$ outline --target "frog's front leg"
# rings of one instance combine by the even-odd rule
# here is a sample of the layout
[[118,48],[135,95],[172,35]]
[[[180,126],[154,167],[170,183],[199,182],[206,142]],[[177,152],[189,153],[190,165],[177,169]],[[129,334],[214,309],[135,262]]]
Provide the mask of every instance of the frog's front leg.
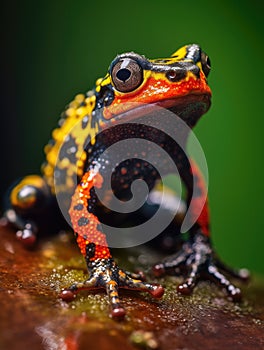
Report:
[[162,297],[164,290],[162,286],[147,283],[142,281],[138,275],[122,270],[115,262],[112,257],[108,247],[105,235],[103,234],[101,225],[97,217],[92,211],[88,201],[91,197],[91,189],[95,187],[101,187],[103,179],[97,170],[92,169],[84,175],[75,192],[72,198],[71,206],[69,211],[74,231],[76,235],[78,244],[82,254],[85,258],[89,274],[89,278],[85,281],[76,283],[61,292],[60,297],[68,302],[81,290],[105,289],[109,298],[112,317],[124,317],[125,311],[121,305],[118,292],[120,288],[141,291],[150,293],[153,297],[158,298]]
[[241,293],[240,289],[236,287],[225,277],[224,272],[241,280],[246,280],[250,277],[247,269],[235,270],[223,264],[216,256],[211,245],[209,227],[209,214],[207,198],[204,181],[201,173],[196,164],[192,161],[191,165],[182,172],[182,178],[186,185],[189,196],[191,198],[193,187],[196,186],[196,196],[189,200],[189,210],[192,216],[197,217],[197,210],[201,210],[199,215],[190,231],[190,237],[188,241],[184,243],[180,251],[174,255],[155,265],[153,269],[155,275],[160,276],[167,272],[172,273],[177,275],[182,274],[187,276],[184,281],[177,288],[178,292],[189,295],[200,279],[208,279],[213,281],[225,289],[228,295],[235,301],[241,300]]
[[13,225],[17,231],[16,232],[17,237],[25,246],[30,247],[34,245],[36,240],[36,235],[38,231],[38,218],[40,218],[45,210],[50,204],[52,196],[50,189],[46,182],[41,176],[35,175],[30,175],[23,178],[11,189],[7,196],[7,201],[4,216],[4,220]]

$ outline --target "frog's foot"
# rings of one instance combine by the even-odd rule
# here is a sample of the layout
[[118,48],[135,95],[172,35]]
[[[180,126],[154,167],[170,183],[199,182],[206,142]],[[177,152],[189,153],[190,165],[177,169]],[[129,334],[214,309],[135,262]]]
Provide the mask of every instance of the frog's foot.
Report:
[[86,281],[75,283],[67,289],[62,290],[60,297],[66,301],[71,301],[80,290],[93,290],[102,288],[106,290],[109,300],[111,310],[110,315],[116,318],[122,318],[125,316],[126,312],[121,304],[118,293],[120,288],[139,291],[143,292],[147,292],[155,298],[161,298],[164,292],[163,286],[148,283],[141,280],[141,276],[133,273],[126,272],[118,267],[118,266],[113,259],[100,259],[88,263],[88,270],[91,276]]
[[175,255],[168,258],[161,263],[157,264],[153,267],[153,271],[156,276],[160,276],[166,273],[173,273],[174,275],[187,274],[186,280],[177,287],[177,291],[182,294],[189,295],[197,284],[199,280],[204,279],[211,280],[213,281],[225,289],[229,297],[231,297],[233,301],[241,301],[241,291],[230,282],[221,271],[228,273],[228,274],[241,280],[247,280],[249,276],[248,270],[244,269],[236,271],[226,266],[214,257],[214,253],[208,239],[203,234],[196,234],[193,241],[184,243],[180,251]]
[[17,214],[15,210],[11,209],[9,209],[3,214],[5,215],[2,219],[2,225],[6,224],[5,225],[5,226],[10,225],[15,228],[16,228],[16,235],[17,239],[21,241],[23,245],[27,248],[31,248],[35,246],[37,229],[35,224],[31,222],[27,221],[23,219]]

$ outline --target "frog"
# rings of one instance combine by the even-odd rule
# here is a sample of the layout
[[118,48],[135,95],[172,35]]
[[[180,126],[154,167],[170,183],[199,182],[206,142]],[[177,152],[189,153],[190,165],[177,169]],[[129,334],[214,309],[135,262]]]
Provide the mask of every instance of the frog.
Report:
[[[113,256],[103,229],[104,220],[109,223],[114,219],[114,211],[107,211],[96,193],[103,185],[106,178],[106,168],[113,170],[112,183],[113,194],[124,201],[131,197],[130,187],[133,181],[140,179],[145,181],[151,192],[160,176],[151,165],[139,159],[129,159],[120,165],[113,164],[113,160],[102,157],[103,151],[116,142],[134,137],[149,140],[168,152],[179,170],[180,177],[186,188],[186,206],[191,213],[195,214],[199,205],[201,209],[189,231],[187,239],[170,255],[153,266],[152,271],[155,278],[168,274],[183,275],[183,281],[175,288],[179,294],[190,295],[200,280],[209,280],[218,284],[233,301],[241,301],[241,290],[232,283],[226,275],[242,280],[248,280],[249,272],[245,269],[233,269],[222,262],[215,253],[211,238],[208,201],[205,181],[199,167],[193,159],[189,159],[181,148],[159,129],[140,124],[140,116],[147,112],[146,106],[161,108],[169,111],[179,118],[192,130],[198,121],[210,108],[212,93],[207,81],[211,66],[209,57],[198,44],[188,44],[175,51],[171,56],[164,58],[148,59],[143,55],[132,52],[120,54],[112,61],[105,76],[96,80],[95,87],[86,93],[77,95],[66,107],[59,120],[58,126],[52,133],[52,139],[44,148],[46,159],[41,169],[42,175],[29,175],[22,179],[11,188],[5,217],[17,230],[17,237],[27,246],[34,245],[44,219],[45,223],[61,222],[58,206],[58,199],[66,203],[68,219],[75,235],[78,246],[87,266],[88,278],[74,283],[60,291],[59,297],[64,301],[71,302],[81,290],[105,290],[109,299],[110,316],[114,318],[124,318],[126,311],[120,299],[120,290],[125,289],[148,293],[154,298],[160,299],[164,293],[164,289],[160,284],[147,282],[142,274],[123,270],[117,263]],[[194,185],[199,190],[194,198],[192,194]],[[187,144],[188,132],[183,135],[183,143]],[[163,165],[169,174],[171,168]],[[160,125],[164,122],[161,112]],[[176,128],[175,133],[182,132]],[[161,157],[158,162],[162,163]]]

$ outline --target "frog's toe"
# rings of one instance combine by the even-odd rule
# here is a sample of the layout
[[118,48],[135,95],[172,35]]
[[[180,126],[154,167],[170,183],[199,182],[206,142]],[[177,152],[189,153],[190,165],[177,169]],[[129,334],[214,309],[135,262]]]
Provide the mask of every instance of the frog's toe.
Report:
[[118,293],[119,288],[138,291],[143,292],[147,292],[153,296],[151,297],[157,298],[161,298],[164,293],[163,287],[159,285],[150,284],[137,279],[131,278],[128,274],[121,270],[119,270],[119,276],[118,280],[111,280],[106,284],[106,289],[109,299],[111,310],[110,315],[116,318],[120,318],[124,317],[126,313],[124,308],[121,305]]
[[63,288],[58,297],[67,302],[73,301],[72,300],[75,298],[76,294],[82,290],[86,290],[99,289],[100,287],[97,282],[98,277],[97,279],[93,274],[90,278],[82,282],[77,282],[73,284],[69,287],[64,289]]
[[233,277],[242,281],[247,282],[250,280],[250,274],[249,270],[245,268],[239,269],[234,269],[230,267],[225,264],[218,258],[216,258],[215,261],[215,266],[221,270],[222,271],[228,274]]
[[59,296],[61,298],[65,301],[71,301],[79,291],[86,290],[105,289],[108,296],[110,307],[110,316],[112,317],[121,319],[125,316],[126,312],[121,303],[119,296],[119,289],[124,288],[122,289],[134,290],[142,292],[147,292],[155,298],[161,298],[164,292],[163,286],[150,284],[139,279],[133,278],[141,275],[126,272],[119,268],[113,259],[100,259],[89,263],[88,268],[90,274],[90,278],[83,282],[77,282],[67,289],[62,290]]
[[205,277],[212,280],[216,283],[221,287],[225,289],[228,295],[232,300],[237,302],[241,300],[242,296],[241,290],[237,287],[232,284],[218,269],[212,262],[208,267],[207,270],[204,270]]
[[131,290],[135,290],[149,293],[153,297],[158,299],[162,297],[164,293],[164,289],[161,285],[157,284],[152,284],[144,282],[140,280],[133,279],[129,277],[127,277],[125,284],[121,285],[120,284],[120,288],[128,289]]
[[242,294],[240,289],[235,286],[219,271],[215,265],[211,263],[209,266],[201,266],[192,268],[185,281],[179,285],[178,284],[177,291],[184,295],[190,295],[195,286],[197,285],[198,281],[202,279],[207,280],[211,280],[217,284],[221,287],[226,290],[227,294],[232,300],[237,302],[241,300]]
[[[208,246],[204,246],[203,249],[204,250],[203,254],[195,252],[196,245],[189,242],[185,242],[179,251],[175,254],[165,259],[161,262],[153,266],[152,270],[155,276],[159,277],[166,274],[178,275],[182,275],[185,271],[191,267],[193,271],[189,274],[195,276],[196,274],[195,270],[197,270],[198,265],[201,264],[201,259],[205,260],[204,259],[204,255],[208,254],[207,250]],[[209,252],[210,253],[211,249]]]
[[32,225],[33,224],[27,223],[23,229],[17,231],[16,234],[17,239],[21,241],[23,245],[27,248],[31,248],[35,246],[36,242],[36,231]]

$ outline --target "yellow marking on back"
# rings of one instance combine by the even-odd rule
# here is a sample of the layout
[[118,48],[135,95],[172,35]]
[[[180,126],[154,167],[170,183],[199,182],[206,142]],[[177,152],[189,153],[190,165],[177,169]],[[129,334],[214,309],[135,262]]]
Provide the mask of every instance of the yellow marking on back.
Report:
[[[44,150],[46,154],[46,163],[43,165],[42,170],[44,176],[53,193],[55,192],[54,183],[54,175],[55,171],[66,171],[65,184],[56,185],[56,191],[71,191],[75,184],[74,178],[81,177],[83,173],[83,167],[86,160],[86,154],[84,151],[84,142],[90,137],[92,145],[95,141],[95,137],[98,132],[98,125],[96,124],[92,128],[92,112],[95,107],[96,98],[93,92],[89,92],[87,97],[83,94],[76,95],[73,101],[68,106],[64,112],[61,121],[61,126],[55,129],[52,133],[54,144],[49,144],[45,146]],[[76,147],[75,155],[77,160],[73,165],[68,157],[61,159],[59,158],[61,148],[67,141],[68,137],[74,139]],[[82,122],[84,118],[88,118],[87,124],[83,129]]]

